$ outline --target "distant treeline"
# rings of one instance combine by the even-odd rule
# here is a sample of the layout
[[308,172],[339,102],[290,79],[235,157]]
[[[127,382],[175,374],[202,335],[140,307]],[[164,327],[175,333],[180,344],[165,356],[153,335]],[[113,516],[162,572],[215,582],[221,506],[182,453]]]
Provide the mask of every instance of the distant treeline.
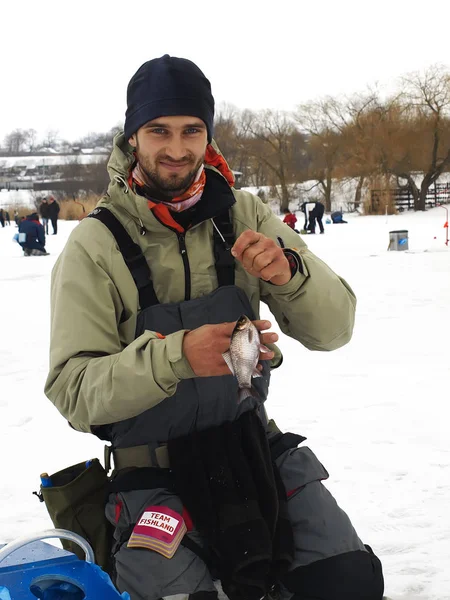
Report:
[[[398,94],[383,99],[377,89],[343,98],[327,97],[299,105],[294,112],[241,110],[229,105],[219,107],[215,120],[215,139],[231,167],[242,174],[240,182],[242,186],[272,186],[274,194],[278,195],[281,209],[287,207],[293,193],[291,184],[315,180],[327,210],[331,209],[333,180],[350,177],[358,179],[354,201],[356,206],[360,203],[363,186],[372,180],[382,183],[388,189],[400,181],[409,188],[414,198],[414,210],[424,210],[427,191],[443,172],[450,170],[450,70],[436,64],[422,73],[413,73],[401,79]],[[5,137],[4,149],[11,153],[26,149],[31,150],[30,134],[20,129]],[[117,126],[106,134],[90,134],[70,146],[92,147],[97,146],[109,148]],[[424,174],[419,185],[414,175],[417,171]],[[44,144],[51,147],[52,139],[49,135]],[[20,143],[18,138],[20,130],[23,135]]]

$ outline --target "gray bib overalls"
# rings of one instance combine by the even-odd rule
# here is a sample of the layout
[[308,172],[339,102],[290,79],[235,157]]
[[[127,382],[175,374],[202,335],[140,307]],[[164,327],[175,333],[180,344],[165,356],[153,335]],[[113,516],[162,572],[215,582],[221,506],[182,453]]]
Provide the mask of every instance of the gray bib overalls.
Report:
[[[329,474],[307,446],[285,449],[276,457],[276,464],[288,498],[287,506],[295,543],[295,555],[287,575],[280,584],[279,592],[283,598],[337,600],[382,600],[381,567],[376,556],[369,552],[358,537],[349,519],[322,483]],[[119,543],[115,553],[116,583],[119,590],[129,592],[132,600],[156,600],[178,595],[216,598],[217,585],[207,565],[208,561],[185,545],[180,545],[172,558],[168,559],[155,551],[128,547],[122,536],[137,522],[147,506],[166,506],[181,515],[185,514],[183,502],[164,482],[149,489],[134,489],[111,494],[106,509],[107,518],[115,525],[115,538]],[[259,400],[249,397],[239,404],[237,400],[237,380],[231,376],[196,378],[180,381],[174,395],[136,417],[102,428],[101,437],[110,440],[116,451],[136,447],[148,448],[148,459],[135,467],[168,467],[166,453],[160,451],[169,441],[233,421],[248,411],[257,411],[266,427],[265,411]],[[224,277],[224,284],[209,295],[178,303],[158,304],[151,285],[146,287],[144,279],[133,276],[139,291],[141,304],[144,297],[150,298],[149,305],[138,314],[136,337],[146,330],[156,331],[164,335],[183,329],[194,329],[205,324],[235,321],[243,314],[255,318],[246,294]],[[270,376],[268,364],[264,363],[263,377],[252,380],[263,402],[267,398]],[[205,540],[195,528],[195,522],[186,535],[197,546],[207,552]],[[336,570],[349,570],[345,581],[335,581]],[[360,573],[355,582],[351,574],[354,568]],[[118,244],[129,267],[132,263]],[[215,262],[219,275],[220,256]],[[286,399],[294,405],[296,398]],[[124,472],[133,465],[127,464]]]

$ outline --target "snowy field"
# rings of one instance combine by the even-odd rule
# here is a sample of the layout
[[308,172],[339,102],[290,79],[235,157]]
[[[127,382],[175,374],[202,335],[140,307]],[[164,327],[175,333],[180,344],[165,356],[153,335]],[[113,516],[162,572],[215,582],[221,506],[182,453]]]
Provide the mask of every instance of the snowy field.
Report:
[[[405,214],[388,217],[350,217],[348,225],[327,225],[326,234],[307,237],[311,249],[352,284],[358,298],[357,324],[352,342],[341,350],[330,353],[311,353],[283,335],[279,343],[285,357],[283,365],[274,375],[268,410],[281,427],[307,435],[308,443],[331,473],[327,485],[352,519],[361,538],[372,546],[384,563],[387,594],[395,600],[450,600],[450,451],[448,419],[450,395],[450,249],[445,247],[445,211],[438,207],[423,214]],[[72,431],[43,394],[43,387],[47,372],[49,339],[49,290],[51,268],[76,222],[60,222],[60,234],[48,238],[49,257],[23,257],[20,247],[11,241],[16,230],[13,226],[0,229],[0,457],[0,543],[52,526],[44,508],[31,493],[38,488],[41,471],[51,472],[94,456],[102,457],[102,444],[93,437]],[[410,252],[387,252],[389,230],[409,229]]]

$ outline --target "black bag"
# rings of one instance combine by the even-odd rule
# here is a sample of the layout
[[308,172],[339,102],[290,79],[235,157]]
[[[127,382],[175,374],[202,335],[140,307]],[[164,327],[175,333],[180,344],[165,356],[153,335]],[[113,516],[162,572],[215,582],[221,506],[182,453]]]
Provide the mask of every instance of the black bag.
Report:
[[293,532],[287,513],[285,490],[276,467],[273,463],[266,433],[260,418],[254,410],[243,413],[237,420],[168,441],[168,449],[171,468],[177,493],[190,514],[196,527],[207,539],[213,558],[213,565],[216,569],[225,594],[232,600],[258,600],[266,595],[280,575],[286,571],[293,560],[294,552]]
[[[87,463],[83,462],[69,467],[50,476],[51,487],[41,485],[40,492],[40,498],[45,504],[51,519],[55,527],[69,530],[80,535],[88,541],[94,550],[96,563],[102,567],[106,572],[111,572],[111,551],[113,540],[113,527],[105,517],[105,506],[108,498],[110,481],[105,470],[97,458]],[[75,554],[80,558],[84,558],[84,553],[78,545],[68,540],[62,540],[63,548]]]

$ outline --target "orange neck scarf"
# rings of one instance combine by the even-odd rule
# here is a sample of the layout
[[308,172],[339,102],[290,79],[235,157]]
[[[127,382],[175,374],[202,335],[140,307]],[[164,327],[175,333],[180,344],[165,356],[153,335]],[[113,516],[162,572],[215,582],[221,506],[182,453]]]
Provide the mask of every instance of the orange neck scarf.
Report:
[[[201,199],[206,181],[206,175],[203,164],[198,171],[194,181],[184,193],[168,202],[158,201],[152,199],[146,194],[149,207],[164,224],[180,232],[184,232],[184,228],[173,219],[171,212],[181,212],[193,206]],[[214,166],[225,178],[231,187],[234,185],[235,179],[224,158],[213,148],[211,144],[208,144],[205,155],[204,164]],[[141,170],[139,163],[137,163],[130,176],[130,185],[133,181],[137,186],[141,188],[145,186],[145,178]]]
[[[206,181],[206,177],[203,164],[197,172],[197,173],[193,182],[187,190],[182,195],[175,197],[169,201],[156,201],[147,196],[150,208],[159,204],[165,205],[174,212],[180,212],[185,210],[196,204],[201,198]],[[145,184],[145,178],[140,167],[139,162],[134,169],[132,175],[133,179],[139,186],[143,187]]]

